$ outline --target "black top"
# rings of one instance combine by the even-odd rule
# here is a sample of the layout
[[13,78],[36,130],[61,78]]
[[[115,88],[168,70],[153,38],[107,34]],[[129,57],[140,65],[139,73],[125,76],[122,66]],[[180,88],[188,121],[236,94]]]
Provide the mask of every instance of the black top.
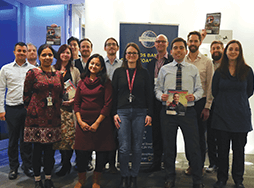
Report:
[[74,59],[74,66],[79,69],[80,73],[80,76],[84,71],[84,69],[82,63],[80,59],[76,59],[75,61]]
[[[134,99],[130,104],[129,99],[129,97],[130,93],[127,78],[126,70],[124,67],[120,67],[115,70],[113,76],[112,82],[113,88],[113,105],[112,112],[113,110],[113,115],[117,114],[117,109],[139,108],[148,108],[147,115],[152,116],[153,112],[152,105],[153,107],[153,99],[152,101],[153,92],[152,88],[150,84],[150,78],[149,74],[147,70],[143,68],[141,69],[137,69],[132,93],[133,94],[135,98]],[[129,69],[130,79],[131,80],[135,69]]]
[[222,73],[216,70],[213,77],[212,86],[212,93],[214,97],[214,107],[212,121],[212,128],[219,130],[231,132],[248,132],[252,130],[251,117],[251,112],[248,98],[253,95],[253,72],[251,67],[246,78],[244,81],[240,81],[235,77],[230,75],[229,70],[226,76],[222,76]]

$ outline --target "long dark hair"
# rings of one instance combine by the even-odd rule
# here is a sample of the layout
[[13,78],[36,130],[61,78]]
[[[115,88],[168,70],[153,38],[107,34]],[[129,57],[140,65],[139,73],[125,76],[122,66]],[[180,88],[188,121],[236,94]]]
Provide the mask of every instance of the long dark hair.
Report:
[[229,64],[229,60],[227,55],[226,55],[229,45],[234,43],[238,44],[239,48],[239,54],[236,61],[237,61],[235,71],[235,76],[241,81],[245,80],[246,76],[247,77],[249,69],[249,67],[245,62],[243,55],[243,51],[242,46],[240,42],[236,40],[231,40],[226,46],[224,50],[222,60],[220,65],[218,69],[218,71],[220,71],[225,78],[228,73],[229,69],[228,68]]
[[141,59],[141,55],[140,50],[137,44],[132,42],[130,43],[128,43],[125,48],[124,53],[122,67],[124,67],[126,70],[128,67],[128,62],[126,58],[126,52],[128,48],[128,47],[132,46],[131,47],[135,48],[138,52],[138,59],[136,63],[136,67],[137,69],[141,69],[143,68],[142,66]]
[[70,47],[68,45],[64,44],[59,48],[59,49],[57,53],[57,60],[55,65],[54,66],[55,69],[57,70],[61,70],[62,62],[61,58],[60,57],[61,53],[62,53],[67,49],[69,49],[71,54],[71,57],[66,67],[66,71],[67,70],[71,69],[69,68],[74,66],[72,64],[73,56],[72,51]]
[[81,75],[81,79],[84,79],[86,77],[90,77],[90,70],[88,68],[89,64],[93,58],[98,58],[101,64],[102,69],[103,68],[98,74],[97,72],[97,77],[99,77],[101,81],[102,85],[104,85],[107,81],[109,79],[107,75],[106,67],[104,59],[101,55],[97,54],[95,54],[91,56],[88,60],[86,64],[84,72]]

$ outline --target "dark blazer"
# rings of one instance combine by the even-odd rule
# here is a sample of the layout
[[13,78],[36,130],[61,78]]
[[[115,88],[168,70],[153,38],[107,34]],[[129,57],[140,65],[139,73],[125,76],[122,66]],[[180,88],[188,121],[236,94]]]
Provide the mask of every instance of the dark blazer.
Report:
[[[154,89],[154,73],[155,65],[157,61],[156,57],[155,59],[154,57],[147,65],[147,69],[150,75],[152,88]],[[168,53],[168,58],[164,63],[163,65],[165,65],[173,61],[173,57],[169,54]]]
[[79,69],[80,73],[80,76],[84,71],[84,67],[83,69],[82,63],[80,59],[76,59],[74,62],[74,66]]

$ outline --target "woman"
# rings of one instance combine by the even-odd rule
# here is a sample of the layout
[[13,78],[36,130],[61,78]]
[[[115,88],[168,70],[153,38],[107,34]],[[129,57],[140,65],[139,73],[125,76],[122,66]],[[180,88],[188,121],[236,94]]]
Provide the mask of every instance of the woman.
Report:
[[220,67],[216,71],[213,78],[212,87],[212,92],[215,102],[214,111],[212,122],[212,128],[216,129],[218,138],[218,155],[219,163],[217,175],[218,180],[214,185],[215,188],[220,188],[225,186],[228,179],[229,159],[230,142],[232,142],[233,157],[232,172],[232,177],[235,183],[235,187],[238,188],[243,187],[244,161],[244,150],[247,140],[247,133],[252,130],[251,117],[251,113],[248,99],[253,93],[253,70],[244,62],[242,47],[239,41],[231,40],[227,45],[223,53],[223,56]]
[[[54,166],[54,156],[53,143],[57,142],[61,140],[61,118],[60,107],[62,102],[63,90],[63,79],[61,73],[55,70],[51,65],[53,58],[53,49],[50,45],[44,44],[38,49],[38,53],[41,66],[28,71],[26,77],[24,85],[24,104],[27,111],[27,115],[25,123],[24,136],[24,142],[34,142],[33,159],[32,159],[35,181],[35,187],[54,188],[53,182],[51,180],[51,173]],[[42,183],[40,174],[41,168],[41,162],[42,152],[44,155],[43,160],[44,164],[45,180],[45,184]]]
[[[151,124],[152,118],[152,88],[149,81],[149,74],[147,70],[142,67],[139,47],[134,43],[128,43],[125,49],[122,67],[115,70],[112,81],[114,98],[113,107],[113,112],[115,125],[118,130],[120,169],[122,178],[120,187],[124,188],[129,186],[132,187],[137,187],[136,179],[139,171],[142,151],[141,147],[143,139],[144,127]],[[130,171],[129,169],[129,163],[130,159],[129,156],[132,152],[132,166]]]
[[71,48],[68,45],[64,44],[59,49],[57,53],[57,61],[54,68],[62,73],[65,85],[65,89],[64,100],[61,107],[61,138],[62,136],[61,142],[54,143],[53,149],[59,149],[62,156],[62,168],[55,174],[58,176],[63,176],[71,171],[71,163],[70,161],[73,153],[73,149],[75,138],[75,132],[74,115],[73,108],[75,89],[80,79],[80,73],[77,68],[72,65],[72,59],[73,61]]
[[97,188],[100,187],[100,181],[101,173],[107,160],[108,152],[114,150],[115,146],[111,121],[109,116],[110,114],[112,103],[112,88],[111,83],[107,76],[105,64],[103,57],[98,54],[94,54],[89,58],[84,72],[81,77],[81,80],[78,84],[74,101],[74,109],[78,124],[76,127],[75,148],[77,156],[78,175],[79,179],[74,188],[80,188],[85,185],[86,179],[86,169],[92,151],[96,151],[96,166],[93,175],[93,188]]

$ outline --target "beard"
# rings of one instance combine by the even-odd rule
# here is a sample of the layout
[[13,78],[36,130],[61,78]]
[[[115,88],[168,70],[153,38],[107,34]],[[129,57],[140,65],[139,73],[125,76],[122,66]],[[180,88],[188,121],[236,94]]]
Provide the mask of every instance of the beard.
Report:
[[[190,45],[189,48],[189,49],[191,53],[194,53],[200,48],[194,45]],[[193,47],[194,47],[194,48],[193,49]]]
[[217,61],[221,59],[222,55],[222,53],[220,52],[216,52],[212,54],[212,59],[215,61]]

